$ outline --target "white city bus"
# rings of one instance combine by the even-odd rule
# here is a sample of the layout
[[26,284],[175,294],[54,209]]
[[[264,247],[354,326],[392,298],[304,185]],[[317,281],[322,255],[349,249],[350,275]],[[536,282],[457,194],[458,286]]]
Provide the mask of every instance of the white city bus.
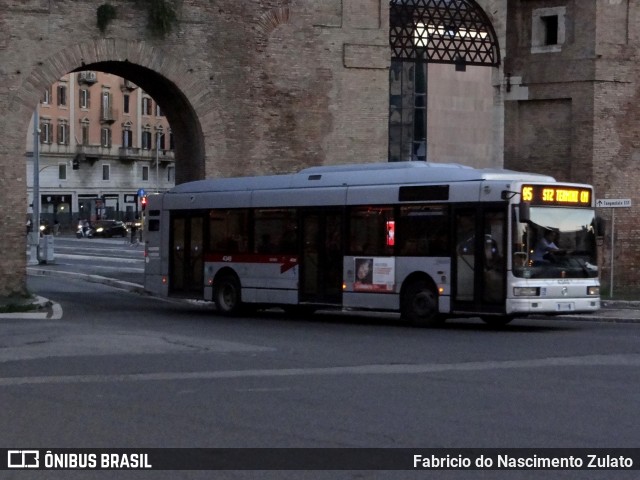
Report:
[[[596,223],[592,186],[558,182],[549,176],[496,169],[476,169],[460,165],[417,162],[399,162],[315,167],[287,175],[203,180],[182,184],[165,193],[149,196],[145,229],[146,254],[145,289],[155,294],[213,301],[222,314],[236,314],[246,307],[281,307],[287,310],[305,312],[329,308],[352,310],[363,309],[398,312],[416,325],[432,325],[452,316],[476,316],[491,324],[505,324],[518,315],[593,312],[600,307],[596,244]],[[555,232],[558,251],[541,254],[535,251],[546,230]]]

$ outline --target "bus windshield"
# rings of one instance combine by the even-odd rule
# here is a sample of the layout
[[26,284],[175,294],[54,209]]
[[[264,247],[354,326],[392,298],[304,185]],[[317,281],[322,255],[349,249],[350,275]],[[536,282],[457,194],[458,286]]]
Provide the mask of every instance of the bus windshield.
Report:
[[516,277],[529,278],[593,278],[598,276],[596,249],[595,214],[594,210],[581,208],[538,207],[530,207],[530,220],[525,223],[520,223],[517,218],[517,208],[513,209],[513,272]]

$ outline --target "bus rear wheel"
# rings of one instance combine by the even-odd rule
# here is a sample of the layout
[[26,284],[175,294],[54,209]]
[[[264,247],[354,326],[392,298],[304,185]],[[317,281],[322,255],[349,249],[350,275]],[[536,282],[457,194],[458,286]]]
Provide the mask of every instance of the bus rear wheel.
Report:
[[219,312],[229,316],[239,313],[242,304],[241,297],[241,288],[238,279],[232,275],[225,275],[216,280],[214,290],[214,301]]
[[426,281],[421,280],[414,282],[407,286],[402,295],[401,302],[401,314],[403,318],[409,321],[415,326],[435,326],[443,323],[444,317],[439,313],[438,304],[438,296],[434,289],[429,286]]

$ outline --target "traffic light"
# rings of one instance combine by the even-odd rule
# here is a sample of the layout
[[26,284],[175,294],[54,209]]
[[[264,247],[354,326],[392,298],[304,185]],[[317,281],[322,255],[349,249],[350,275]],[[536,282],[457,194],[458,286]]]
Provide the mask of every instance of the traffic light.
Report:
[[76,158],[74,158],[72,162],[72,166],[73,170],[78,170],[79,168],[79,160]]
[[145,211],[147,204],[147,197],[145,196],[144,195],[141,199],[141,208],[143,212]]

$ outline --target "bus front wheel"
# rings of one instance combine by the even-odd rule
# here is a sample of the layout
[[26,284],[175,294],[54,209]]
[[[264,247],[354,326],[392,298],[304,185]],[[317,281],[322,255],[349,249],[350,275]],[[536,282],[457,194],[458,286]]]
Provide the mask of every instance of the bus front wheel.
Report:
[[408,285],[402,295],[401,304],[401,314],[403,318],[409,321],[415,326],[435,326],[441,324],[444,318],[439,314],[437,293],[424,281],[415,281]]
[[238,313],[242,304],[241,299],[241,288],[238,279],[232,275],[224,275],[215,282],[214,297],[214,301],[219,312],[225,315],[233,315]]

